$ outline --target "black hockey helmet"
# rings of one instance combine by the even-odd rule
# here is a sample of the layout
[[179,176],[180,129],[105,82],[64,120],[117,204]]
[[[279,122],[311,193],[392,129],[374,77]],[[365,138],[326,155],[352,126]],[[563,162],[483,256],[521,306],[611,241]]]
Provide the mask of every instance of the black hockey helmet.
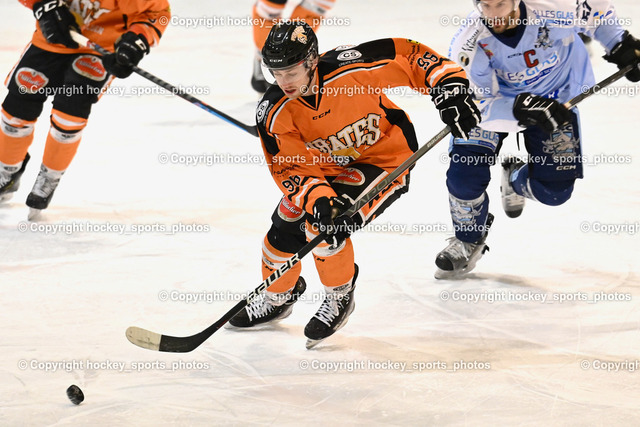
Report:
[[301,63],[308,59],[312,59],[318,55],[318,41],[314,32],[310,26],[303,21],[281,21],[272,28],[266,40],[262,51],[262,55],[264,66],[271,70],[280,69],[291,67]]

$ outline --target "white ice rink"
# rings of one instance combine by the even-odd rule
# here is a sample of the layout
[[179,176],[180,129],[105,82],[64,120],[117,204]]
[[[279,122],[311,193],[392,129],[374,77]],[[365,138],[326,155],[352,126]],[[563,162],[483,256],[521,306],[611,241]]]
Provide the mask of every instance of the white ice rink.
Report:
[[[77,155],[40,222],[27,224],[24,201],[35,179],[44,148],[50,104],[45,105],[30,152],[33,157],[17,195],[0,210],[0,426],[312,425],[635,426],[640,418],[640,284],[639,250],[640,150],[638,135],[640,86],[618,81],[610,95],[593,96],[581,105],[584,154],[591,160],[569,203],[555,208],[528,203],[520,219],[507,219],[499,204],[499,168],[495,166],[489,193],[496,218],[488,242],[491,249],[466,281],[435,281],[433,260],[451,234],[445,179],[447,142],[440,143],[413,168],[411,189],[370,228],[353,236],[360,272],[354,312],[346,328],[312,350],[305,350],[304,325],[318,308],[321,286],[310,258],[303,261],[303,274],[309,284],[305,300],[297,304],[291,317],[265,331],[220,331],[190,354],[148,352],[129,343],[123,333],[131,324],[170,335],[190,335],[211,324],[260,283],[260,246],[280,194],[262,161],[259,140],[177,97],[171,97],[136,75],[117,82],[95,107]],[[174,23],[141,67],[172,83],[194,90],[198,98],[249,124],[258,96],[249,85],[252,50],[251,28],[246,24],[253,0],[173,0]],[[457,27],[444,21],[467,16],[471,0],[429,1],[337,0],[330,23],[319,30],[320,50],[390,36],[414,38],[445,54]],[[0,0],[0,72],[6,76],[29,40],[35,24],[31,12],[14,0]],[[413,118],[420,141],[426,142],[443,127],[429,97],[392,96]],[[631,20],[630,31],[640,37],[640,4],[635,0],[617,0],[618,15]],[[598,81],[615,71],[594,45],[594,68]],[[71,405],[64,392],[71,383],[82,387],[86,398],[80,406]],[[204,155],[211,165],[186,166],[175,161],[190,155]],[[197,29],[179,25],[187,19],[206,19]],[[515,138],[510,136],[502,153],[517,151]]]

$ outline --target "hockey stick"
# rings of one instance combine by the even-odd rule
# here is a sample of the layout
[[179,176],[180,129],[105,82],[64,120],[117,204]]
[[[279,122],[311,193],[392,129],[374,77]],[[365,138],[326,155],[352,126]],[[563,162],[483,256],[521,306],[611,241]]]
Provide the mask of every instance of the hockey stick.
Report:
[[[198,99],[193,96],[148,72],[136,66],[133,66],[133,71],[143,77],[163,88],[208,112],[247,132],[252,135],[258,137],[257,126],[243,123],[238,120],[207,104]],[[85,46],[93,49],[102,55],[106,55],[111,53],[102,47],[94,43],[81,34],[75,31],[70,31],[73,39],[82,46]]]
[[[266,279],[243,300],[239,302],[218,320],[203,331],[191,336],[183,337],[178,337],[163,335],[137,327],[129,327],[126,332],[127,339],[137,346],[155,351],[184,353],[194,350],[243,309],[255,298],[262,293],[274,282],[289,270],[326,238],[326,233],[321,233],[302,248]],[[399,166],[376,185],[373,189],[357,200],[345,211],[343,215],[352,216],[380,193],[404,172],[414,164],[448,134],[450,130],[446,127],[409,157]]]
[[[316,247],[326,237],[324,232],[309,242],[266,279],[243,300],[239,302],[219,319],[204,330],[191,336],[178,337],[160,334],[135,326],[129,327],[126,331],[127,339],[135,345],[146,349],[165,352],[187,353],[197,348],[254,299]],[[381,181],[371,190],[358,200],[346,211],[345,215],[353,216],[357,211],[375,197],[405,171],[414,164],[450,132],[448,127],[441,131],[408,158],[397,168]],[[619,79],[631,70],[633,66],[628,66],[575,97],[564,105],[570,109],[578,103]]]

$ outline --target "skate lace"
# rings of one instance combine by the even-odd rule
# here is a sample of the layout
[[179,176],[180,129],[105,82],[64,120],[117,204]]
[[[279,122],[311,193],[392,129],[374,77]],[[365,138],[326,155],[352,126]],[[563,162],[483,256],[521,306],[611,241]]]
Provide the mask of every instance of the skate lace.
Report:
[[32,192],[37,195],[45,198],[49,196],[55,189],[59,181],[59,178],[53,178],[49,176],[45,173],[40,173],[37,177]]
[[451,242],[444,251],[448,255],[453,259],[457,260],[462,259],[469,259],[477,245],[476,244],[463,242],[459,240],[454,236],[448,239]]
[[267,301],[266,297],[263,293],[255,300],[250,303],[246,308],[247,313],[249,317],[249,320],[258,319],[270,313],[274,309],[274,305]]
[[334,321],[335,317],[339,315],[341,307],[343,308],[342,302],[348,300],[348,295],[327,295],[323,303],[315,315],[316,318],[328,326]]
[[503,197],[506,206],[512,207],[516,206],[517,207],[521,205],[522,205],[522,200],[525,198],[516,193],[513,189],[509,187],[505,193]]
[[0,171],[0,187],[2,187],[4,186],[11,180],[12,174],[4,172],[5,171]]

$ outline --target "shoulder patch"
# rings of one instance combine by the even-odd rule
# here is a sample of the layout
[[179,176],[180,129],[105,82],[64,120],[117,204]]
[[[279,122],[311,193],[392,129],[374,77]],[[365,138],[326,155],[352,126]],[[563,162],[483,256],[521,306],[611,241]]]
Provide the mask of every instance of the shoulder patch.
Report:
[[262,123],[267,115],[267,114],[270,109],[269,107],[270,103],[268,100],[263,100],[258,106],[256,110],[256,119],[257,123]]
[[353,61],[358,59],[362,57],[362,53],[357,50],[353,49],[352,49],[341,52],[337,57],[337,61]]

